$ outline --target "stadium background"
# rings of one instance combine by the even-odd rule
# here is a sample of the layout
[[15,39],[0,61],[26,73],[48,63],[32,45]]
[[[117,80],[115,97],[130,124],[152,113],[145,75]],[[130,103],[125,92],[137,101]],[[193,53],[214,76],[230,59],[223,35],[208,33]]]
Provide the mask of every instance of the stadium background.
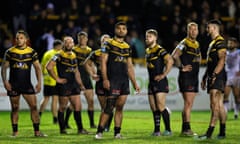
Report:
[[[201,51],[203,58],[201,71],[204,67],[207,49],[210,39],[205,32],[205,25],[208,20],[213,19],[220,19],[223,24],[221,28],[222,35],[226,38],[233,36],[240,40],[240,0],[150,0],[9,0],[0,2],[0,62],[5,50],[14,44],[14,35],[18,29],[24,29],[30,34],[30,44],[39,54],[40,59],[45,51],[50,48],[54,39],[60,39],[65,35],[72,35],[76,41],[76,35],[81,29],[89,33],[89,46],[95,49],[99,48],[99,39],[102,33],[107,33],[113,36],[113,26],[116,21],[122,20],[127,22],[129,32],[126,41],[129,43],[133,50],[134,63],[139,81],[143,81],[143,90],[142,95],[144,99],[133,94],[130,96],[128,101],[130,106],[132,101],[141,101],[139,109],[145,109],[143,103],[148,110],[146,99],[146,90],[145,88],[147,76],[144,60],[144,34],[146,29],[151,28],[157,29],[159,33],[159,43],[171,53],[174,48],[179,41],[186,36],[186,24],[191,21],[196,21],[199,25],[199,34],[198,39],[200,43]],[[177,87],[175,82],[177,70],[174,68],[171,72],[170,77],[173,81],[173,85],[175,85],[175,89],[171,91],[170,96],[173,92],[177,96],[173,99],[181,105],[178,107],[176,103],[172,103],[172,109],[177,109],[181,106],[182,100],[177,91]],[[1,80],[0,85],[0,109],[9,109],[9,103],[7,98]],[[199,102],[201,106],[194,109],[209,109],[208,98],[205,92],[200,92]],[[168,97],[168,103],[171,107],[171,97]],[[25,104],[22,100],[21,108],[25,108]],[[40,93],[38,99],[41,99],[42,95]],[[132,109],[127,105],[126,108]]]

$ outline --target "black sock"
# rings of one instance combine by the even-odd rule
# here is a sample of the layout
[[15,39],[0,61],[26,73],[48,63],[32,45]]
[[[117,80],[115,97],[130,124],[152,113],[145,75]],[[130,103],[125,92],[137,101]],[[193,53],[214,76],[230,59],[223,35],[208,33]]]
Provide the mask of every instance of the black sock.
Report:
[[104,128],[103,127],[99,125],[97,129],[97,133],[103,133]]
[[112,112],[109,116],[109,118],[106,124],[105,128],[110,128],[111,123],[113,118],[113,114]]
[[214,130],[214,127],[213,126],[209,126],[209,127],[206,133],[206,135],[209,139],[211,137]]
[[116,136],[119,132],[120,134],[121,128],[120,127],[114,127],[114,136]]
[[39,123],[33,123],[34,132],[35,131],[39,131]]
[[182,125],[182,132],[184,132],[188,130],[191,130],[190,123],[191,122],[183,122]]
[[54,123],[58,122],[58,120],[56,116],[53,117],[53,121]]
[[170,117],[168,112],[167,109],[165,109],[161,112],[165,126],[165,129],[169,131],[171,131],[170,124]]
[[61,131],[65,129],[65,125],[64,116],[64,112],[62,112],[58,111],[58,118],[60,129]]
[[69,119],[71,115],[72,111],[70,108],[67,108],[66,113],[65,119],[64,119],[66,127],[68,125]]
[[220,123],[220,131],[219,136],[225,136],[226,134],[225,135],[226,128],[226,124],[225,123],[223,124]]
[[13,132],[18,132],[18,124],[12,124],[12,128]]
[[74,118],[76,122],[78,129],[79,130],[83,129],[82,120],[81,116],[81,112],[79,111],[74,111]]
[[160,111],[158,110],[153,112],[154,126],[154,132],[159,132],[160,130]]
[[94,111],[92,110],[88,110],[88,115],[90,123],[90,126],[94,126],[95,125],[94,122]]

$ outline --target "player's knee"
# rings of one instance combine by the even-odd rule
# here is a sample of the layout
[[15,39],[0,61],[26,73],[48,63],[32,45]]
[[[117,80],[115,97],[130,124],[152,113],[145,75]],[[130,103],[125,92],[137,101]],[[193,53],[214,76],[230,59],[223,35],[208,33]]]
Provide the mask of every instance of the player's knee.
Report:
[[30,107],[31,111],[37,111],[37,105],[34,105]]
[[105,106],[104,113],[111,115],[113,112],[114,106],[115,108],[116,98],[109,98],[108,100],[107,98],[106,108]]
[[12,106],[12,112],[17,112],[19,109],[19,105],[16,105]]

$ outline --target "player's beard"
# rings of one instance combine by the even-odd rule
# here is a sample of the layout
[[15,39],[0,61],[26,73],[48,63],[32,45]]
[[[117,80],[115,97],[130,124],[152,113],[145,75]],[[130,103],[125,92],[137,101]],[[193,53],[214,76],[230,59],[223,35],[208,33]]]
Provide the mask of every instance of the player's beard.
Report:
[[149,47],[153,45],[154,41],[148,41],[147,43],[146,41],[146,46]]
[[119,38],[125,38],[126,35],[116,34],[116,37]]
[[71,52],[72,50],[72,48],[65,48],[67,47],[64,48],[66,52]]

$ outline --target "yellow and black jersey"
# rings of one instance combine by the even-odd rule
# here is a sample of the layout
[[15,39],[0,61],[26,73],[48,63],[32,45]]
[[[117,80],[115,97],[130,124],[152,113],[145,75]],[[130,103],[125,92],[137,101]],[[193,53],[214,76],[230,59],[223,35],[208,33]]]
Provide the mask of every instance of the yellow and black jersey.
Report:
[[189,78],[193,78],[198,77],[200,62],[201,58],[201,54],[199,45],[198,41],[193,41],[187,38],[185,38],[175,47],[180,50],[181,50],[182,54],[180,57],[180,59],[183,65],[192,65],[192,71],[188,72],[184,72],[180,71],[180,76]]
[[76,55],[78,60],[78,64],[79,64],[78,68],[81,74],[81,77],[88,77],[89,80],[90,77],[84,66],[85,59],[87,58],[92,51],[92,48],[91,48],[87,46],[83,48],[76,45],[73,49],[73,53],[74,51]]
[[76,71],[75,71],[78,66],[78,63],[76,55],[74,52],[68,53],[70,52],[66,52],[62,50],[60,52],[55,55],[52,59],[52,60],[56,62],[57,72],[59,77],[61,78],[65,78],[67,79],[67,83],[71,84],[72,83],[76,83],[75,74]]
[[132,52],[129,45],[125,42],[120,42],[114,39],[108,39],[103,45],[101,49],[102,54],[103,53],[107,53],[108,54],[107,69],[108,77],[115,76],[122,77],[127,76],[127,66],[126,61],[127,63],[127,58],[131,57],[132,53]]
[[[218,36],[214,39],[213,39],[209,45],[208,51],[207,54],[207,61],[208,75],[211,76],[214,71],[214,70],[217,65],[219,60],[218,53],[220,51],[225,51],[226,53],[227,48],[226,43],[223,37],[222,36]],[[217,75],[225,75],[225,68],[223,68],[223,70]]]
[[155,76],[163,73],[165,65],[165,57],[168,56],[169,56],[169,54],[164,48],[157,44],[157,45],[153,46],[155,47],[150,48],[146,48],[146,57],[147,67],[149,75],[150,80],[153,80]]
[[15,87],[28,84],[31,83],[31,69],[33,62],[37,61],[38,59],[38,55],[36,51],[30,47],[26,46],[28,47],[21,49],[14,46],[8,49],[5,54],[4,61],[8,61],[10,64],[10,83]]
[[88,47],[88,46],[84,48],[78,46],[74,46],[73,51],[75,52],[80,66],[83,66],[83,63],[88,56],[92,51],[92,48]]

